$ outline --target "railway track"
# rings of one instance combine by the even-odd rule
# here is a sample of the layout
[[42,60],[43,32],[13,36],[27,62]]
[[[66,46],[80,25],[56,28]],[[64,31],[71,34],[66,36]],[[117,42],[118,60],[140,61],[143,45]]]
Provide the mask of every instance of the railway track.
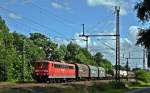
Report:
[[[91,80],[89,81],[75,81],[63,83],[39,83],[35,82],[29,83],[25,82],[27,83],[8,83],[6,82],[0,83],[0,89],[5,88],[21,88],[36,87],[62,87],[62,88],[66,86],[67,85],[82,85],[91,86],[96,83],[108,83],[112,81],[113,80]],[[129,79],[129,82],[135,82],[135,79]],[[125,82],[126,82],[126,79],[121,80]]]
[[89,86],[96,82],[99,83],[107,83],[113,80],[92,80],[90,81],[75,81],[63,83],[35,83],[37,82],[29,83],[8,83],[6,82],[0,83],[0,88],[17,88],[32,87],[42,87],[53,86],[57,86],[55,87],[60,86],[72,84],[76,84],[85,85]]

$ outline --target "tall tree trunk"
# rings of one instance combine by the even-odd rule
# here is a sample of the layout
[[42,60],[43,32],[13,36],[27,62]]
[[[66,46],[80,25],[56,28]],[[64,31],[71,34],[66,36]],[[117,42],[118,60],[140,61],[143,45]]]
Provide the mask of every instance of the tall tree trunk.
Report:
[[147,60],[148,63],[147,64],[150,69],[150,50],[149,48],[148,55],[148,60],[147,58],[148,62]]

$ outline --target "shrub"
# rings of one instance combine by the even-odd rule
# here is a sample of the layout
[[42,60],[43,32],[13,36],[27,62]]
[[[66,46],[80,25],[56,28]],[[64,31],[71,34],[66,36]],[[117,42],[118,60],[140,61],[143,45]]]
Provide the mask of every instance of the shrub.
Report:
[[150,72],[148,71],[143,70],[139,70],[135,72],[136,76],[136,79],[139,80],[144,81],[142,82],[150,83]]

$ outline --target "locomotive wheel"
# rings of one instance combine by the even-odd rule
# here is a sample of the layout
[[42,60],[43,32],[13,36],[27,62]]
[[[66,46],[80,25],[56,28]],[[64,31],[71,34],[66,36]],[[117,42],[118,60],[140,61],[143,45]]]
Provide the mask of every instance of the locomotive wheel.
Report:
[[38,84],[39,83],[43,83],[43,80],[41,79],[37,79]]

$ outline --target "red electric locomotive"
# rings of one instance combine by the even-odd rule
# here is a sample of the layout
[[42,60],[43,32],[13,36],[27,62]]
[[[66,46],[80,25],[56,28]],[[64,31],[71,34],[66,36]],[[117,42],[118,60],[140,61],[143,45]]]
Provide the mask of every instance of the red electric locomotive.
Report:
[[34,79],[38,81],[39,82],[45,82],[47,81],[52,82],[56,82],[62,80],[66,80],[75,79],[76,75],[74,74],[76,74],[75,69],[75,65],[66,63],[62,63],[53,61],[49,61],[45,60],[47,61],[39,61],[35,63],[35,70],[33,74]]

